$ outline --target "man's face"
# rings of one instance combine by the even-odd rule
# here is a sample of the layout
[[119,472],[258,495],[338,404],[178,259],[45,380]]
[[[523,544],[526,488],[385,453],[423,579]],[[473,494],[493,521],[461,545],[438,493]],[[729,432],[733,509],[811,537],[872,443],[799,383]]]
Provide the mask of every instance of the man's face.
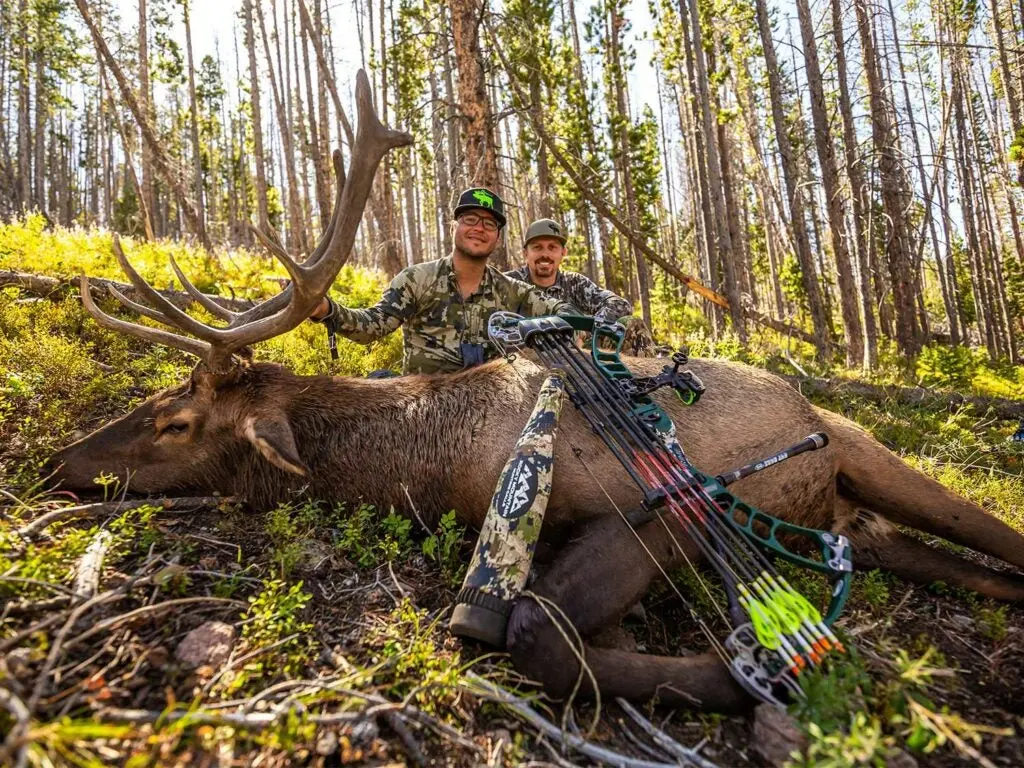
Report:
[[497,219],[488,211],[481,209],[466,212],[456,220],[454,236],[455,247],[465,255],[477,259],[485,259],[492,253],[496,246],[500,235],[500,230]]
[[534,238],[528,242],[525,248],[525,259],[531,275],[534,279],[547,280],[555,277],[562,261],[568,251],[557,238],[543,236]]

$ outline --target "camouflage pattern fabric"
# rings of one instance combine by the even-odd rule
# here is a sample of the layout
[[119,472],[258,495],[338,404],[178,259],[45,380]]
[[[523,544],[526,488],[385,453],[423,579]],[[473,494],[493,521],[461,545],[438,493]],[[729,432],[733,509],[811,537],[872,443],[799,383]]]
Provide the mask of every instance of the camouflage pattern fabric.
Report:
[[532,414],[499,478],[496,490],[484,521],[473,557],[462,588],[475,589],[501,600],[511,601],[522,591],[528,577],[552,485],[554,442],[564,394],[564,374],[556,370],[546,378],[541,388]]
[[463,355],[468,346],[479,345],[485,361],[497,357],[499,352],[488,339],[487,326],[489,318],[495,311],[504,310],[527,316],[551,315],[576,311],[572,306],[556,298],[548,298],[536,287],[508,277],[492,266],[488,266],[477,291],[466,299],[461,297],[452,263],[452,256],[407,267],[395,277],[379,302],[368,309],[349,309],[330,301],[330,312],[321,321],[338,334],[361,343],[369,343],[402,327],[404,336],[403,373],[454,372],[481,360],[466,360]]
[[[583,314],[592,316],[603,322],[613,322],[623,317],[631,315],[633,311],[632,304],[610,291],[603,289],[584,275],[579,273],[559,270],[554,284],[546,288],[539,288],[550,298],[562,300],[578,308]],[[504,273],[509,277],[533,285],[528,269],[525,265],[517,269]]]

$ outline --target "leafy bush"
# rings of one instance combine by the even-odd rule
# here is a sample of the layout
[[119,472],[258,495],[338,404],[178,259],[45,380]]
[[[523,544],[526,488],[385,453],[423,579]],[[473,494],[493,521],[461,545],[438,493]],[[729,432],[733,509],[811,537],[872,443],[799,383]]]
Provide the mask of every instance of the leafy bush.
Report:
[[969,348],[961,346],[952,347],[934,344],[925,347],[917,359],[916,368],[917,374],[923,385],[950,388],[959,391],[969,391],[974,374],[979,362],[978,358]]

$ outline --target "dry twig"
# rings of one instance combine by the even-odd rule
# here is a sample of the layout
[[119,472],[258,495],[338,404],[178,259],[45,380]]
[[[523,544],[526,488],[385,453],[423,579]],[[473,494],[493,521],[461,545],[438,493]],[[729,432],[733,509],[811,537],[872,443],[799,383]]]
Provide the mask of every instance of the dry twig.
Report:
[[[595,761],[628,768],[676,768],[677,764],[640,760],[623,755],[591,743],[578,736],[567,733],[535,712],[525,701],[473,673],[469,673],[468,677],[474,684],[473,693],[507,706],[547,737],[577,751]],[[698,764],[709,768],[715,768],[713,763],[700,759],[704,762]]]
[[20,537],[30,541],[37,537],[48,527],[56,522],[85,517],[96,517],[107,514],[131,510],[146,506],[160,507],[165,510],[190,511],[203,507],[215,506],[232,499],[219,497],[185,497],[179,498],[100,502],[63,508],[44,514],[16,531]]

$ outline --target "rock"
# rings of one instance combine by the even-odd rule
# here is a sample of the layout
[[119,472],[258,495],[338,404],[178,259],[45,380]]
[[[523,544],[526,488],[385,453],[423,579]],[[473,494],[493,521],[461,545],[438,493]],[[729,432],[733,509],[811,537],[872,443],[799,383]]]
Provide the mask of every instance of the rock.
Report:
[[29,648],[19,647],[8,652],[4,658],[7,671],[12,677],[21,682],[27,682],[32,677],[31,662],[31,651]]
[[334,548],[327,543],[314,539],[306,539],[298,543],[301,553],[295,567],[300,574],[309,575],[322,575],[335,565],[334,554]]
[[235,636],[235,630],[231,625],[217,621],[208,621],[189,632],[176,648],[175,657],[181,664],[189,668],[195,668],[203,666],[219,666],[227,660],[233,647]]
[[777,707],[763,702],[755,708],[753,732],[753,748],[757,756],[767,765],[780,767],[790,760],[792,751],[801,753],[807,748],[807,740],[796,720]]
[[339,745],[339,739],[336,730],[325,730],[320,732],[317,736],[315,744],[315,753],[322,756],[329,756],[338,751]]
[[364,746],[370,746],[379,736],[380,730],[375,720],[372,719],[358,720],[351,728],[350,738],[353,745]]

